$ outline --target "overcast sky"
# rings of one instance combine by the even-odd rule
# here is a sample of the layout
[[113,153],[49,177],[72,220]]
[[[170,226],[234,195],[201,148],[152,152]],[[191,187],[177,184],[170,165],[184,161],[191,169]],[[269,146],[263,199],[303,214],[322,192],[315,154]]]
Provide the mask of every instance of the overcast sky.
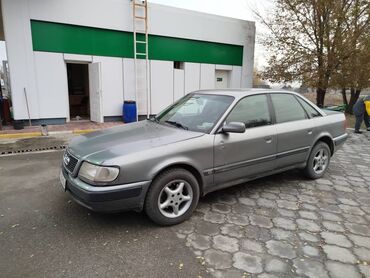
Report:
[[[264,14],[273,6],[273,0],[148,0],[151,2],[166,5],[203,12],[219,15],[254,21],[256,21],[256,19],[253,14],[253,10],[258,10],[260,14]],[[262,46],[258,43],[258,39],[263,33],[263,27],[257,22],[256,27],[257,33],[256,37],[255,56],[255,66],[259,68],[263,67],[266,62],[265,55],[265,51]],[[0,42],[0,60],[6,60],[6,51],[4,42]]]

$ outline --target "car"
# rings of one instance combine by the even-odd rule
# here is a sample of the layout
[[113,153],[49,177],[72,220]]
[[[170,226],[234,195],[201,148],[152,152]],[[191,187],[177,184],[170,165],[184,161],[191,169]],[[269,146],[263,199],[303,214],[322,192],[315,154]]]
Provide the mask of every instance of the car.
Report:
[[302,169],[306,176],[312,179],[320,178],[325,174],[333,154],[347,140],[346,121],[343,113],[322,110],[302,96],[294,92],[268,89],[229,89],[225,90],[203,90],[189,93],[154,117],[141,121],[98,131],[76,137],[71,141],[64,154],[60,178],[64,190],[69,192],[76,202],[94,211],[111,212],[126,210],[145,211],[149,218],[159,225],[173,225],[182,222],[190,217],[197,205],[200,197],[217,190],[266,176],[297,168]]

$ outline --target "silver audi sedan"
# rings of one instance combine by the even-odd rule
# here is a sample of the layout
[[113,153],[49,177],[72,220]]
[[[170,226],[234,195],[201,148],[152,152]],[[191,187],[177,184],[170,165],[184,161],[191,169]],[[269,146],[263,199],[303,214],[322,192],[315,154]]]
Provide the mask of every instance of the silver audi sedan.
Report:
[[91,210],[109,212],[127,210],[144,210],[153,221],[161,225],[171,225],[179,223],[189,218],[196,207],[201,196],[213,191],[291,169],[300,168],[309,178],[316,179],[323,176],[329,165],[331,156],[345,141],[347,137],[344,114],[320,109],[301,95],[286,91],[247,89],[249,90],[209,90],[193,92],[185,96],[154,117],[143,121],[98,131],[74,138],[64,153],[60,178],[64,191],[69,192],[75,201]]

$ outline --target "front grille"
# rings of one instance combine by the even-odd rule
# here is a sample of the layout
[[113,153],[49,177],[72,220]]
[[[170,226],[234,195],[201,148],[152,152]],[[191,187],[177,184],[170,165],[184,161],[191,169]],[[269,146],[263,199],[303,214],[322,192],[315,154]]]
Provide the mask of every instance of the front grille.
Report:
[[68,172],[73,173],[78,162],[78,159],[68,153],[68,151],[67,150],[64,154],[63,159],[63,163],[67,171],[70,171]]

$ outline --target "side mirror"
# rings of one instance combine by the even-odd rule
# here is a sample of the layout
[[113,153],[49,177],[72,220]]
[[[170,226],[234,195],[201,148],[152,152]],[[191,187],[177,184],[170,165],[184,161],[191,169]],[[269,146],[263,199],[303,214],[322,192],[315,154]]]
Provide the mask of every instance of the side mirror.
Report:
[[226,133],[244,133],[246,129],[245,124],[241,122],[229,122],[231,123],[227,123],[221,128],[221,132]]

